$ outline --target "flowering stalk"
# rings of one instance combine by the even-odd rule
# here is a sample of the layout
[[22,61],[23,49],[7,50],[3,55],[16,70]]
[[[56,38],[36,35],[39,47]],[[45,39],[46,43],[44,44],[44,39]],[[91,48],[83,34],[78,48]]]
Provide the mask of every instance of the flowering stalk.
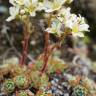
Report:
[[20,61],[21,66],[24,65],[27,57],[28,51],[28,44],[30,36],[29,29],[29,24],[28,26],[29,22],[29,19],[26,19],[24,22],[24,27],[23,28],[24,32],[24,36],[23,47],[23,51]]
[[[45,39],[44,52],[44,62],[43,66],[41,70],[41,74],[45,72],[48,64],[49,55],[49,51],[50,51],[49,47],[50,43],[49,45],[50,41],[49,43],[50,38],[50,34],[47,32],[45,32],[44,37],[45,35]],[[51,26],[51,20],[52,16],[51,14],[48,20],[48,26]]]
[[50,38],[49,33],[45,32],[45,42],[44,55],[44,64],[41,71],[42,73],[45,72],[48,62],[48,58],[49,58],[48,54],[49,52],[48,53],[49,41],[49,36]]
[[[62,37],[58,38],[60,40],[58,42],[53,45],[49,45],[49,33],[47,31],[45,34],[45,44],[44,57],[44,64],[42,68],[41,73],[44,73],[46,70],[48,63],[49,58],[54,50],[56,48],[60,48],[62,44],[62,42],[64,39],[64,38],[69,34],[65,32],[65,33]],[[50,48],[50,46],[51,46],[51,47]]]

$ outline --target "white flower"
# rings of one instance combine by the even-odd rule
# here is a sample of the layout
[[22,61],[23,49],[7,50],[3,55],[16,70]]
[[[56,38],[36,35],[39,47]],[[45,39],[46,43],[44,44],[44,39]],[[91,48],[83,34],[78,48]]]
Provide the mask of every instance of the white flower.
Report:
[[84,33],[82,32],[86,31],[90,31],[88,30],[89,26],[88,24],[80,24],[82,25],[76,24],[78,25],[74,25],[72,29],[72,33],[74,37],[75,36],[84,37]]
[[20,6],[24,4],[24,0],[9,0],[10,3],[15,6]]
[[58,19],[65,25],[65,28],[68,28],[72,30],[73,37],[74,36],[84,37],[84,36],[83,32],[86,31],[90,31],[88,30],[89,26],[90,25],[86,24],[84,17],[79,16],[81,15],[77,16],[76,14],[72,14],[70,11],[70,8],[63,8],[59,11],[58,15]]
[[45,10],[45,1],[41,1],[43,2],[38,2],[37,12],[38,11]]
[[24,0],[24,3],[26,12],[30,14],[30,16],[35,16],[36,14],[37,9],[38,5],[38,0]]
[[34,6],[38,4],[38,0],[24,0],[24,4],[26,7],[30,6]]
[[70,13],[69,17],[67,16],[65,16],[65,21],[63,21],[66,27],[70,28],[71,30],[73,28],[74,24],[78,22],[77,19],[77,15],[73,14]]
[[61,29],[62,23],[57,19],[56,19],[52,21],[51,27],[47,28],[45,31],[56,35],[61,36],[61,35],[63,32]]
[[83,32],[85,31],[89,31],[89,26],[90,25],[86,24],[84,17],[81,17],[80,14],[78,18],[77,16],[77,22],[75,22],[73,23],[72,32],[73,36],[85,37],[84,36]]
[[9,21],[10,21],[16,18],[18,14],[18,17],[23,18],[25,16],[35,16],[36,14],[37,9],[38,5],[38,0],[10,0],[9,2],[14,6],[9,8],[10,14],[11,16],[6,20]]
[[45,12],[49,12],[47,13],[55,11],[60,9],[65,2],[65,0],[56,0],[50,1],[46,0],[43,2],[45,9],[44,7]]
[[71,29],[72,31],[72,35],[75,36],[84,37],[84,33],[82,32],[86,31],[90,31],[88,30],[89,26],[90,25],[86,24],[85,19],[82,17],[81,16],[77,17],[77,15],[73,14],[72,15],[67,21],[66,19],[65,25],[66,27]]
[[[71,21],[76,17],[75,14],[71,14],[70,10],[72,9],[70,7],[66,8],[65,7],[63,8],[60,10],[59,9],[58,15],[58,19],[66,25],[68,24],[66,23]],[[73,17],[73,15],[74,15],[74,16]]]
[[8,22],[16,18],[16,17],[19,13],[19,7],[10,7],[9,10],[11,16],[7,18],[6,22],[7,20]]

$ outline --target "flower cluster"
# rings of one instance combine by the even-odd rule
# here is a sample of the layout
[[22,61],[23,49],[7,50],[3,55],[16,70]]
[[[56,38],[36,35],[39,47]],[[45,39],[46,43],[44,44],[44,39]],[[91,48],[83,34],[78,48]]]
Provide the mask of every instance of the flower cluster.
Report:
[[67,4],[69,4],[74,0],[10,0],[10,2],[13,6],[9,8],[10,14],[11,16],[7,18],[7,21],[10,21],[16,18],[20,18],[24,19],[29,16],[33,16],[32,17],[36,16],[36,12],[39,11],[43,10],[47,13],[53,14],[52,13],[52,12],[57,11],[57,14],[55,14],[55,18],[52,18],[51,25],[50,27],[45,30],[46,31],[50,33],[53,33],[59,36],[61,36],[64,32],[68,31],[68,32],[72,33],[73,36],[77,36],[84,37],[84,34],[82,32],[86,31],[90,31],[88,30],[89,26],[90,25],[86,24],[85,20],[81,15],[77,16],[76,14],[73,14],[70,12],[71,8],[67,7],[69,8],[63,7]]
[[80,17],[82,16],[80,15],[77,16],[76,14],[72,14],[70,10],[72,9],[68,7],[69,8],[64,8],[66,7],[62,8],[61,7],[61,11],[60,9],[58,13],[52,20],[51,27],[47,28],[46,31],[50,33],[53,33],[59,36],[61,36],[64,32],[71,33],[72,33],[73,36],[85,37],[84,36],[83,32],[86,31],[90,31],[88,30],[89,26],[90,25],[86,24],[84,17]]
[[43,10],[48,13],[51,12],[58,10],[62,7],[63,4],[67,2],[67,3],[73,1],[71,0],[11,0],[9,1],[13,6],[9,8],[10,15],[12,15],[6,20],[9,21],[10,21],[18,17],[21,18],[19,17],[25,18],[26,16],[30,16],[34,17],[35,16],[37,11],[39,11]]

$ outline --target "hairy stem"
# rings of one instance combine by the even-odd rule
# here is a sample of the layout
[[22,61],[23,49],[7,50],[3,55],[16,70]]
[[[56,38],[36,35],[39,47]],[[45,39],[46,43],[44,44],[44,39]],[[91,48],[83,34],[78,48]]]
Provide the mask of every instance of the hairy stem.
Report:
[[49,33],[45,32],[45,42],[44,55],[44,62],[41,72],[44,73],[46,69],[48,62],[49,55],[48,57],[48,55],[49,51],[48,53],[49,40]]
[[44,62],[43,67],[41,71],[41,73],[44,73],[46,70],[48,63],[49,58],[54,50],[56,48],[60,48],[62,44],[62,42],[66,36],[66,34],[64,34],[61,38],[60,36],[59,41],[50,48],[48,47],[50,46],[49,43],[49,33],[46,32],[45,37],[45,44],[44,57]]
[[30,36],[29,29],[29,25],[28,27],[29,21],[30,20],[25,20],[24,23],[24,28],[23,26],[24,33],[24,37],[23,46],[23,50],[22,55],[20,60],[20,64],[21,66],[24,65],[28,54],[28,44]]

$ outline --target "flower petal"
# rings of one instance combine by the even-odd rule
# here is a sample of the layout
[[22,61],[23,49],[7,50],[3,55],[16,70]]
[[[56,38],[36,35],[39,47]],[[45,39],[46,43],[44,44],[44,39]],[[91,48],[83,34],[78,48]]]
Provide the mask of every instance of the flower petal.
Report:
[[89,26],[88,24],[87,24],[83,24],[79,26],[79,31],[90,31],[88,30]]

